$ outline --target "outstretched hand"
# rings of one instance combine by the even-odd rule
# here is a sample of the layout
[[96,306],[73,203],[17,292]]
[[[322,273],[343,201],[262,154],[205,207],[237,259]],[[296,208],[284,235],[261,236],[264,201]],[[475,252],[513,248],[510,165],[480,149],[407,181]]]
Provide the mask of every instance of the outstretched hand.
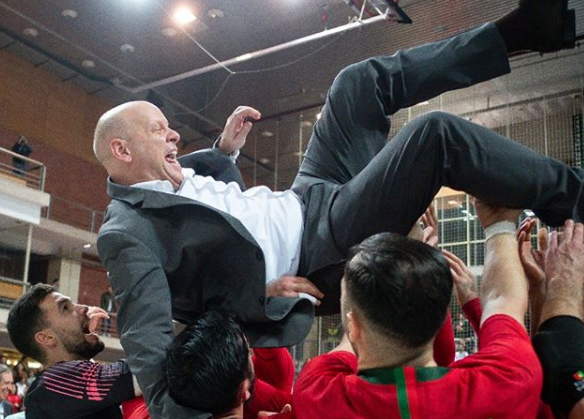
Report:
[[251,121],[252,120],[258,121],[261,117],[261,113],[257,110],[251,107],[245,106],[238,106],[227,120],[225,127],[221,135],[221,138],[218,144],[218,148],[225,153],[229,154],[239,150],[244,146],[247,136],[253,125]]
[[551,233],[544,263],[545,267],[545,274],[550,282],[560,278],[564,280],[580,280],[584,271],[584,225],[580,223],[575,224],[571,219],[565,222],[563,231],[561,235],[554,231]]
[[433,205],[430,205],[424,213],[414,225],[408,234],[410,238],[421,241],[429,246],[436,247],[438,244],[438,220]]
[[470,301],[478,297],[478,293],[475,278],[473,274],[462,260],[452,253],[444,249],[442,251],[448,261],[452,275],[456,293],[459,304],[461,307]]
[[433,205],[430,205],[424,213],[420,219],[424,226],[423,235],[423,242],[433,247],[437,246],[439,241],[438,234],[438,219]]
[[517,232],[517,238],[518,242],[520,259],[525,273],[531,287],[543,285],[546,277],[545,272],[545,257],[548,247],[548,239],[547,230],[544,228],[539,229],[537,237],[538,241],[538,249],[533,249],[531,241],[531,233],[536,224],[536,220],[531,218],[527,218],[521,224]]
[[561,315],[568,315],[584,319],[584,309],[583,305],[584,297],[583,292],[584,278],[582,274],[584,270],[584,225],[580,223],[575,224],[571,219],[565,222],[563,231],[561,235],[555,231],[551,233],[544,263],[547,288],[546,300],[542,310],[541,324],[550,318]]
[[316,304],[317,306],[321,304],[320,300],[325,296],[309,279],[303,277],[283,276],[267,284],[267,295],[271,297],[279,296],[280,297],[299,297],[300,292],[313,296],[316,300]]

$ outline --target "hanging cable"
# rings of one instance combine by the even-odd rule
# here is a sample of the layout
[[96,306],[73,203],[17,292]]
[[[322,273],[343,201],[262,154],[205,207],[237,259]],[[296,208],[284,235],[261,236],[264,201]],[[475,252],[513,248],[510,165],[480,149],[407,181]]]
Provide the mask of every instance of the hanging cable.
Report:
[[314,50],[310,52],[305,55],[298,58],[290,61],[286,63],[271,67],[260,69],[252,70],[236,71],[232,73],[236,75],[245,74],[251,74],[264,72],[277,70],[283,68],[290,66],[307,58],[308,58],[334,43],[344,35],[348,31],[344,31],[334,38],[328,42]]

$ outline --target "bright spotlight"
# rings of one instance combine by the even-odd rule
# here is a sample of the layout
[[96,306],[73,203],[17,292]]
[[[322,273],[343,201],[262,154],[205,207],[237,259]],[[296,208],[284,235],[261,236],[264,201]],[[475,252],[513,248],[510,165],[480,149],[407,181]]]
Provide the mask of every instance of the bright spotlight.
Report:
[[184,25],[189,23],[197,19],[197,17],[193,14],[191,10],[185,7],[180,7],[175,11],[174,16],[175,21],[180,25]]

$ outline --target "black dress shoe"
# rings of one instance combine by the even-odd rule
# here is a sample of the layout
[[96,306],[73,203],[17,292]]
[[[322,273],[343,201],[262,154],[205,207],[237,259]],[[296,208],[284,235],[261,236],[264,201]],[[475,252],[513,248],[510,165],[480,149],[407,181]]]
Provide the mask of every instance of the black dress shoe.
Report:
[[575,24],[575,11],[572,9],[568,9],[568,0],[520,0],[519,5],[519,13],[526,13],[530,26],[529,30],[532,34],[531,39],[532,39],[530,48],[532,51],[545,52],[552,52],[567,48],[574,48],[576,35]]

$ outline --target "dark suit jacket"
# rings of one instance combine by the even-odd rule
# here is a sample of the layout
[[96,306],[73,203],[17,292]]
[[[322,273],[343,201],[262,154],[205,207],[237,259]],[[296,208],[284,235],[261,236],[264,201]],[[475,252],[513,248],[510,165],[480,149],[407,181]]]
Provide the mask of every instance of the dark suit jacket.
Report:
[[2,417],[5,417],[13,414],[13,407],[11,403],[6,400],[2,400],[1,402],[0,400],[0,408],[2,411],[4,416]]
[[[239,221],[230,215],[184,197],[120,185],[108,180],[108,193],[112,199],[98,236],[98,251],[110,275],[110,281],[119,304],[117,321],[122,345],[126,353],[131,370],[137,378],[147,400],[152,418],[193,418],[193,411],[175,405],[168,395],[164,368],[165,350],[172,339],[172,318],[187,323],[196,319],[198,315],[212,309],[233,312],[243,321],[243,327],[252,346],[291,346],[303,340],[311,326],[314,314],[313,305],[307,300],[288,298],[265,298],[265,264],[262,251],[251,235]],[[230,159],[215,151],[207,151],[202,154],[203,158]],[[230,162],[229,170],[235,166]]]

